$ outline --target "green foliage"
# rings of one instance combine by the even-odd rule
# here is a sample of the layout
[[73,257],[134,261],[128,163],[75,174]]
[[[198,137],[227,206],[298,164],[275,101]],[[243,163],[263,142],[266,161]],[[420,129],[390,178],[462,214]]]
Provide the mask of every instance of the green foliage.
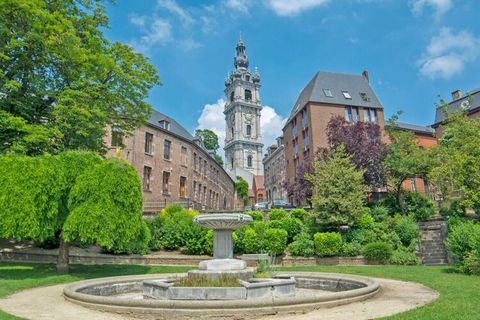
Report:
[[463,264],[461,268],[461,271],[467,274],[476,275],[480,275],[480,255],[479,250],[474,250],[470,252],[469,252],[464,259]]
[[447,241],[448,248],[453,254],[457,260],[461,263],[471,251],[476,250],[479,245],[480,241],[480,225],[474,223],[470,221],[465,221],[453,226],[448,236]]
[[147,226],[143,223],[143,197],[140,180],[136,171],[131,165],[121,159],[108,159],[97,165],[92,169],[87,171],[78,177],[70,193],[68,204],[69,213],[63,228],[63,236],[66,241],[71,241],[78,239],[83,242],[96,243],[108,250],[119,248],[123,250],[142,247],[140,242],[144,241],[148,243],[149,239]]
[[375,226],[375,219],[368,213],[366,213],[358,218],[355,222],[354,225],[355,228],[362,229],[373,229]]
[[388,217],[389,213],[388,209],[385,207],[380,205],[376,205],[370,209],[370,214],[374,219],[377,222],[381,222],[385,220]]
[[237,176],[237,180],[235,183],[235,187],[238,197],[243,200],[244,205],[246,205],[248,202],[248,193],[249,187],[248,182],[241,177],[239,176]]
[[151,220],[145,220],[146,223],[150,230],[150,234],[151,236],[150,241],[148,245],[150,250],[156,251],[161,249],[162,247],[161,236],[162,220],[158,219],[153,219]]
[[448,209],[444,207],[440,208],[440,214],[444,217],[464,217],[466,212],[466,208],[462,206],[459,200],[455,199],[450,202]]
[[131,242],[127,243],[123,242],[115,242],[111,248],[104,248],[105,252],[117,254],[140,254],[142,255],[148,253],[149,249],[149,244],[151,240],[151,236],[149,226],[146,221],[142,221],[139,235]]
[[251,228],[247,228],[244,233],[243,240],[244,253],[261,253],[262,248],[262,244],[259,240],[259,238],[255,230]]
[[315,255],[315,249],[314,242],[311,237],[308,233],[303,232],[301,233],[300,233],[294,237],[294,241],[288,246],[288,250],[292,256],[297,256],[310,257]]
[[405,249],[401,248],[394,251],[393,252],[389,260],[390,263],[396,265],[417,265],[419,264],[419,260],[415,253]]
[[217,278],[212,278],[205,275],[190,275],[185,277],[181,277],[175,280],[175,287],[240,287],[241,285],[239,282],[237,277],[230,275],[225,274]]
[[362,246],[362,245],[356,242],[345,242],[343,244],[340,252],[341,256],[348,256],[346,257],[353,256],[358,256],[362,254],[363,247]]
[[264,238],[265,248],[267,253],[271,255],[278,255],[283,254],[286,248],[288,235],[286,231],[282,229],[268,228],[265,232]]
[[363,170],[357,170],[355,166],[351,161],[351,156],[346,153],[344,148],[342,145],[322,159],[314,161],[315,174],[306,177],[314,185],[314,191],[312,201],[314,208],[312,215],[322,224],[327,224],[333,228],[343,225],[353,225],[356,219],[367,212],[364,202],[366,195],[366,188],[363,182]]
[[420,193],[414,192],[410,192],[406,198],[405,202],[405,206],[408,213],[413,215],[415,221],[424,221],[433,216],[435,212],[434,205],[432,201],[424,197]]
[[288,216],[285,217],[279,220],[273,220],[269,221],[268,225],[270,228],[274,228],[283,229],[283,230],[287,231],[288,237],[288,243],[292,242],[295,236],[305,230],[305,227],[301,220]]
[[419,228],[417,224],[412,218],[408,217],[403,217],[398,223],[395,228],[395,232],[399,237],[403,245],[408,246],[409,246],[411,242],[417,238],[419,234]]
[[288,213],[283,209],[271,209],[269,213],[269,220],[280,220],[285,218],[288,217]]
[[364,248],[363,253],[365,257],[369,260],[379,261],[380,262],[384,263],[388,261],[392,255],[393,251],[393,250],[392,246],[388,243],[382,242],[374,242],[367,244]]
[[223,167],[224,163],[223,159],[219,154],[215,154],[214,157],[215,162],[220,166]]
[[251,216],[252,217],[254,221],[263,221],[263,213],[259,211],[248,211],[250,212],[246,212],[246,214]]
[[314,236],[315,253],[319,256],[323,257],[326,256],[334,256],[339,253],[342,246],[342,238],[340,234],[335,232],[328,232],[326,233],[316,233]]
[[195,136],[199,138],[204,147],[208,150],[212,150],[216,153],[219,148],[218,136],[211,130],[209,129],[196,129],[195,132]]
[[144,102],[150,88],[159,83],[157,72],[144,56],[134,52],[130,46],[108,41],[103,32],[108,26],[105,4],[101,1],[56,1],[52,2],[23,0],[6,0],[0,2],[0,68],[0,86],[2,93],[0,123],[0,153],[9,152],[37,155],[71,149],[103,150],[103,139],[107,125],[115,125],[127,134],[140,125],[147,119],[151,111],[151,106]]
[[302,208],[295,208],[291,210],[290,213],[291,216],[300,220],[304,222],[307,218],[308,214],[306,210]]

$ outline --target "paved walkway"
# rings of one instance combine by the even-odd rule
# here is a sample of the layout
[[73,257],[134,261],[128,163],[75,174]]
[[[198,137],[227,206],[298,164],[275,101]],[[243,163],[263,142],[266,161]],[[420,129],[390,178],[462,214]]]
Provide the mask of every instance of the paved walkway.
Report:
[[[381,292],[371,299],[342,306],[322,309],[299,315],[278,315],[262,318],[262,320],[315,320],[319,319],[326,320],[361,320],[372,319],[391,315],[413,309],[426,304],[438,298],[438,293],[431,289],[416,283],[384,279],[377,279],[381,286]],[[134,318],[111,313],[107,313],[91,310],[71,303],[64,300],[62,293],[64,285],[55,285],[22,291],[0,300],[0,309],[17,316],[33,320],[125,320]]]

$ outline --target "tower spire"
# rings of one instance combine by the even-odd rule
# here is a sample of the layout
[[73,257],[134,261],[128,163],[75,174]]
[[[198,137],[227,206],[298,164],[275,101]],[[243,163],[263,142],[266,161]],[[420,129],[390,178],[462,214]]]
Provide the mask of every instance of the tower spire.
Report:
[[236,69],[243,68],[248,69],[249,64],[248,57],[246,54],[246,48],[243,41],[242,37],[242,33],[240,31],[240,37],[238,43],[237,41],[236,50],[236,55],[234,59],[234,65]]

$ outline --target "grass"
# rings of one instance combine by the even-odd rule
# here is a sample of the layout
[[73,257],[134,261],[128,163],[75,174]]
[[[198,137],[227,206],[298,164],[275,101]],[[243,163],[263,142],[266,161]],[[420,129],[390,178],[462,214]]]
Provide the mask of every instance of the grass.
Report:
[[212,279],[207,277],[203,275],[190,275],[190,276],[177,279],[175,283],[175,287],[239,287],[241,286],[236,277],[232,276],[224,275],[218,278]]
[[[283,271],[311,271],[345,273],[410,281],[421,283],[440,292],[440,298],[432,303],[417,309],[391,317],[385,318],[391,320],[407,319],[412,320],[448,320],[461,320],[480,319],[480,277],[453,273],[451,268],[445,267],[403,266],[358,266],[354,267],[334,266],[319,266],[315,267],[293,267],[276,269]],[[176,267],[116,265],[72,265],[70,275],[58,275],[53,264],[0,263],[0,299],[19,290],[46,285],[70,282],[90,278],[122,275],[176,272],[184,272],[193,268],[180,266]],[[20,319],[0,311],[0,320],[6,320]]]

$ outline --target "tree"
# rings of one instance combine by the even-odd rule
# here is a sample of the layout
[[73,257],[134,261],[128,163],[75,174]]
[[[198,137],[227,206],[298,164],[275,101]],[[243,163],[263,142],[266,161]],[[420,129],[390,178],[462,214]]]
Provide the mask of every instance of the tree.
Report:
[[480,214],[480,120],[473,118],[468,118],[464,110],[460,112],[448,115],[448,121],[444,127],[445,130],[443,135],[439,140],[439,145],[434,149],[435,159],[435,164],[430,174],[430,176],[435,185],[442,193],[445,198],[460,197],[458,204],[462,207],[474,209],[477,214]]
[[403,214],[407,214],[403,197],[403,182],[407,179],[420,176],[426,176],[430,170],[432,164],[430,156],[430,151],[418,145],[417,137],[411,132],[402,130],[395,128],[395,121],[399,117],[395,116],[390,119],[386,129],[391,141],[388,151],[383,162],[387,175],[387,186],[393,191],[396,196],[396,200]]
[[289,198],[292,197],[298,205],[305,201],[309,202],[312,195],[312,183],[305,177],[309,174],[313,174],[314,170],[312,162],[308,160],[296,167],[294,180],[291,184],[286,180],[283,186],[285,189]]
[[334,228],[344,225],[353,225],[357,218],[366,213],[366,208],[364,204],[368,189],[363,183],[364,170],[358,170],[352,160],[352,156],[345,151],[345,147],[341,145],[314,162],[314,174],[307,174],[305,178],[313,184],[313,192],[312,201],[314,208],[311,215],[320,223]]
[[136,246],[143,246],[149,242],[150,236],[149,230],[143,218],[143,197],[140,178],[134,168],[124,160],[112,158],[101,163],[77,178],[77,180],[70,193],[68,201],[68,208],[70,212],[63,227],[62,233],[66,242],[71,242],[77,239],[84,243],[95,243],[107,249],[118,248],[123,249]]
[[330,120],[327,126],[327,134],[330,147],[334,149],[344,144],[346,152],[352,156],[352,162],[356,165],[357,169],[364,169],[364,183],[373,188],[380,188],[385,186],[386,179],[384,170],[382,163],[387,150],[387,146],[382,140],[382,133],[380,128],[377,124],[361,122],[360,121],[353,124],[348,123],[343,117],[337,116],[333,116]]
[[223,167],[224,163],[223,160],[221,156],[217,154],[216,155],[215,153],[214,158],[218,165],[219,165]]
[[84,149],[103,152],[103,139],[107,125],[113,125],[127,134],[144,122],[151,112],[151,106],[144,102],[150,88],[160,82],[155,69],[143,55],[134,52],[129,46],[116,42],[108,42],[101,30],[109,26],[103,1],[69,0],[57,1],[27,0],[6,0],[0,2],[0,75],[0,104],[1,116],[9,120],[0,123],[0,133],[3,139],[0,152],[13,152],[34,155],[72,149]]
[[218,137],[212,130],[208,129],[196,129],[195,132],[195,136],[199,138],[203,145],[207,150],[211,150],[215,152],[215,155],[219,147],[219,142]]
[[245,206],[247,204],[249,199],[248,194],[249,187],[248,182],[241,177],[242,176],[237,176],[237,180],[235,183],[235,188],[238,195],[240,199],[242,199]]

